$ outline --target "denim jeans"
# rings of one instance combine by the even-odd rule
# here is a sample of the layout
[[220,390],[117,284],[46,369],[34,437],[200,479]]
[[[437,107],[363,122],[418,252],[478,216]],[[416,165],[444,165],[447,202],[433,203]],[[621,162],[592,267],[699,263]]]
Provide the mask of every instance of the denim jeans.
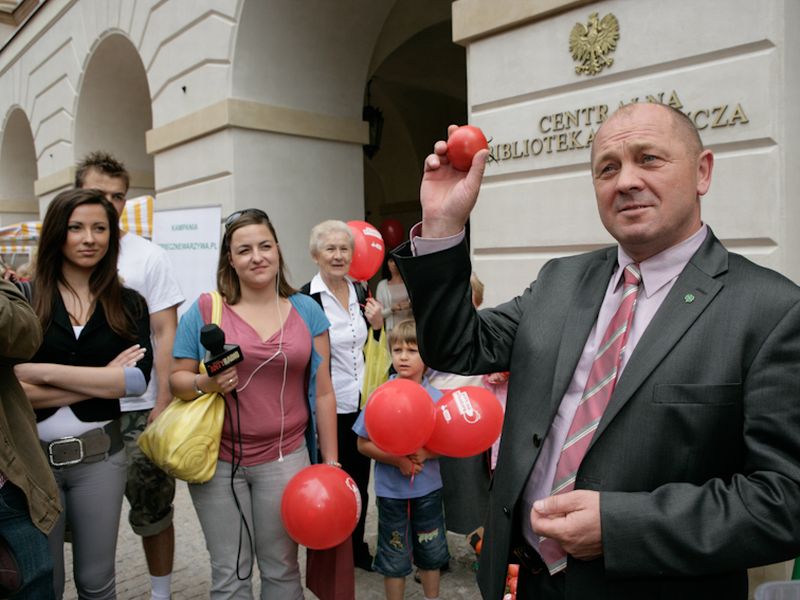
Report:
[[53,565],[48,546],[47,536],[34,526],[30,518],[26,498],[22,491],[8,480],[0,490],[0,533],[12,549],[22,575],[22,587],[18,593],[11,597],[15,600],[50,600],[54,599],[53,576]]
[[436,570],[448,562],[450,558],[447,546],[441,488],[419,498],[407,499],[397,499],[378,497],[378,545],[373,567],[375,571],[387,577],[404,577],[412,572],[412,556],[414,564],[422,570]]

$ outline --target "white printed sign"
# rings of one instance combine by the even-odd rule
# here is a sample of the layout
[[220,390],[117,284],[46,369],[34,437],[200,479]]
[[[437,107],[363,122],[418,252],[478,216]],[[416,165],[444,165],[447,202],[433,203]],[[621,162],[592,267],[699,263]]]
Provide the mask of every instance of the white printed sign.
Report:
[[221,224],[221,206],[184,208],[154,212],[153,241],[166,250],[171,261],[181,289],[187,299],[178,309],[179,317],[187,310],[201,293],[216,290],[216,272],[219,255]]

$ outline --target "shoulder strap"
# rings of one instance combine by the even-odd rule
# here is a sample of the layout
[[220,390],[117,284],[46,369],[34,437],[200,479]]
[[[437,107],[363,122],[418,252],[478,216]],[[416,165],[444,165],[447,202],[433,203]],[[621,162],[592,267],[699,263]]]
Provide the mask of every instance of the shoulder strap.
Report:
[[353,281],[353,285],[354,285],[359,305],[362,307],[362,314],[363,312],[363,307],[366,302],[367,294],[364,286],[365,285],[358,281]]
[[212,308],[212,312],[211,323],[219,325],[221,321],[222,307],[222,300],[221,296],[219,292],[215,290],[211,292]]
[[[208,293],[211,299],[211,323],[219,325],[221,321],[222,311],[222,299],[221,294],[215,290]],[[199,373],[206,373],[205,363],[201,360],[199,363]],[[203,311],[200,305],[201,318]]]
[[221,321],[223,302],[221,294],[217,291],[209,291],[201,294],[198,299],[199,308],[202,322],[205,324],[215,324],[219,325]]
[[310,293],[310,283],[312,282],[308,282],[299,289],[301,293],[310,297],[314,299],[320,307],[324,309],[322,301],[321,292]]

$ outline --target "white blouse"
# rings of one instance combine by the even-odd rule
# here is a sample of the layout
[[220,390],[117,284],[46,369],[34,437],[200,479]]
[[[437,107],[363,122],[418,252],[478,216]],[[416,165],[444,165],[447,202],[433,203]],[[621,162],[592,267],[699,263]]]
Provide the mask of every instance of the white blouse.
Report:
[[360,395],[363,383],[364,363],[363,349],[367,339],[368,329],[361,311],[353,283],[349,281],[349,298],[347,307],[343,307],[318,274],[310,281],[310,294],[320,293],[323,309],[331,325],[329,329],[331,361],[331,372],[337,407],[337,413],[341,414],[358,412]]

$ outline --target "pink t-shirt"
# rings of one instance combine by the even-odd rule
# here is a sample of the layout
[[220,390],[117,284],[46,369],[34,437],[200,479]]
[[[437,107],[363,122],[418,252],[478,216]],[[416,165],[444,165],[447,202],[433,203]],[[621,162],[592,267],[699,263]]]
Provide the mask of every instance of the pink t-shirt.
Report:
[[[261,340],[256,331],[224,303],[220,327],[225,331],[227,343],[238,343],[245,359],[237,365],[238,379],[238,413],[236,402],[230,394],[226,395],[226,402],[230,410],[230,415],[226,412],[219,454],[220,460],[231,461],[234,445],[238,460],[240,449],[235,432],[241,431],[242,465],[250,466],[272,461],[295,450],[302,444],[309,419],[306,390],[307,372],[312,346],[311,334],[294,306],[284,324],[282,342],[280,329],[267,340]],[[288,359],[288,365],[284,382],[284,367]],[[210,312],[210,308],[201,305],[201,309]]]

